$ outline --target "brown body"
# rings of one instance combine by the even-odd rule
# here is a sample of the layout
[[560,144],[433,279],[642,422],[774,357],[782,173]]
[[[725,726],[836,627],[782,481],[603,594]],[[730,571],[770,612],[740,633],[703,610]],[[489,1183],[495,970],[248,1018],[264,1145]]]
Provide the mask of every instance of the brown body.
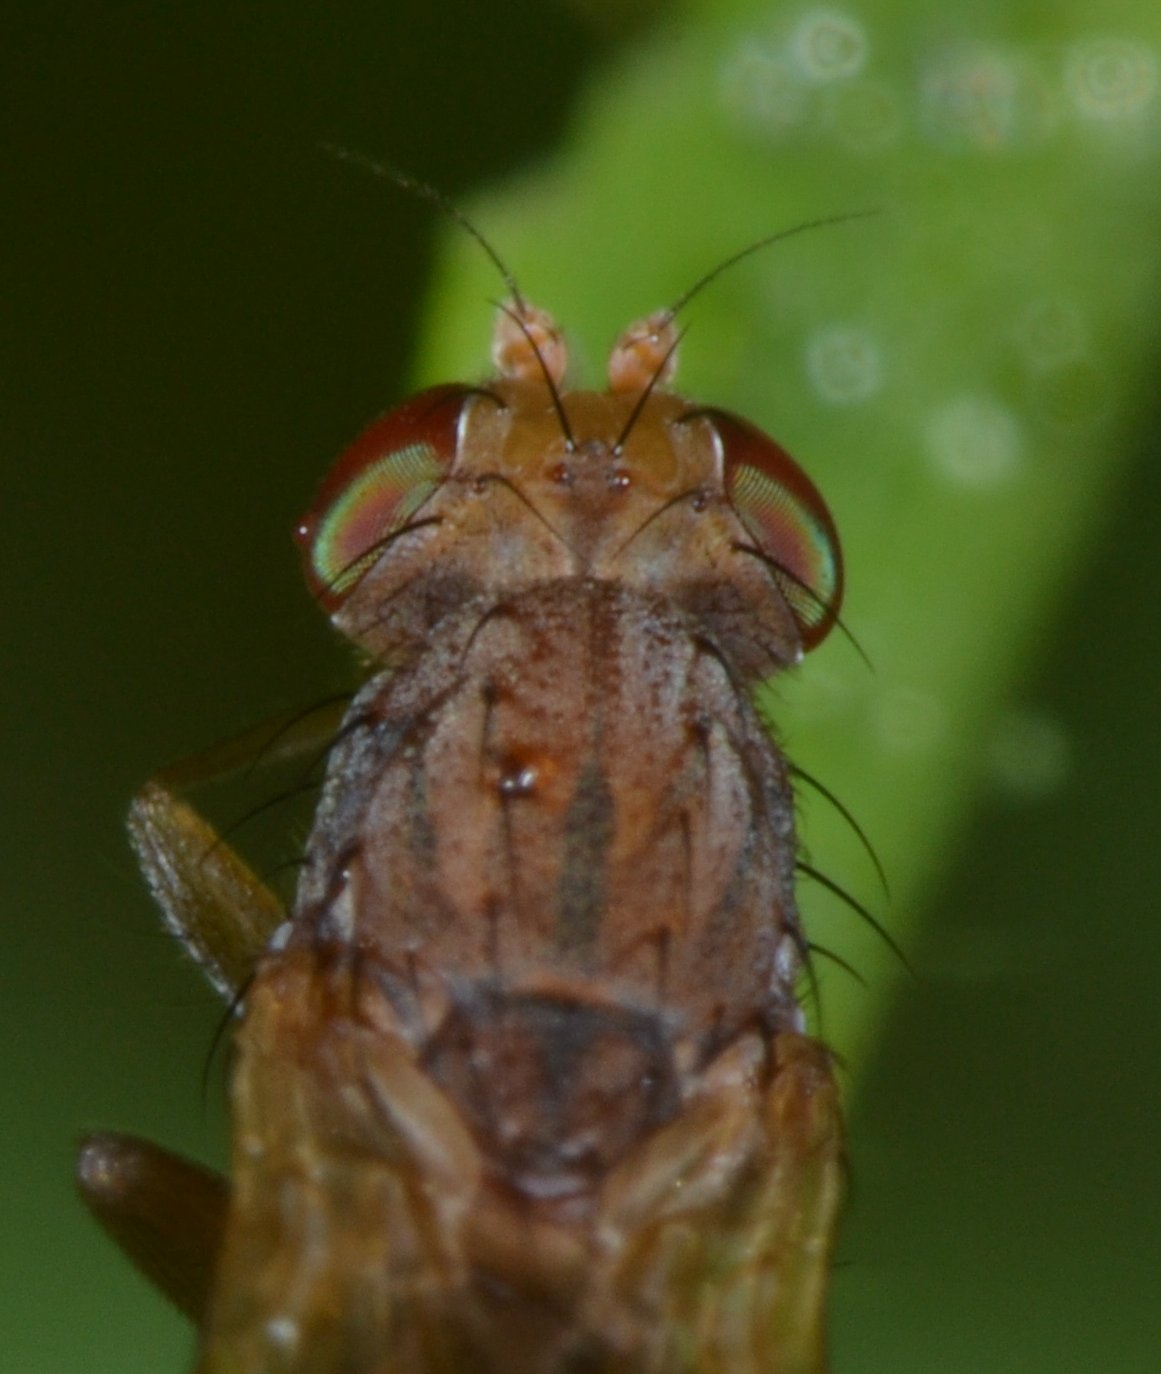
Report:
[[[295,907],[259,956],[245,997],[234,1086],[233,1190],[204,1317],[200,1374],[695,1374],[815,1374],[823,1368],[821,1300],[838,1189],[840,1132],[827,1055],[805,1037],[795,992],[806,946],[793,901],[795,841],[787,766],[749,703],[753,683],[800,657],[803,637],[771,560],[758,557],[725,488],[721,432],[677,396],[649,395],[622,339],[611,392],[556,395],[551,351],[528,331],[501,350],[505,375],[493,388],[434,404],[455,404],[454,454],[434,494],[384,539],[341,596],[316,586],[342,628],[386,665],[355,698],[334,746]],[[236,900],[254,909],[250,875],[231,857],[211,899],[174,855],[175,802],[155,791],[138,807],[138,848],[172,919],[224,983],[238,958],[199,931]]]

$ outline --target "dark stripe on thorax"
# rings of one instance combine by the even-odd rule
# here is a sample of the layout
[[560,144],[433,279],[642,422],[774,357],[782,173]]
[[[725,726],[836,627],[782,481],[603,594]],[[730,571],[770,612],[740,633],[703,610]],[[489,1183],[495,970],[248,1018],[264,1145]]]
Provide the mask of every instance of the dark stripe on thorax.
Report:
[[[588,752],[566,815],[564,857],[557,908],[556,941],[560,950],[586,961],[595,953],[607,901],[609,852],[615,835],[614,797],[602,764],[604,744],[604,701],[617,701],[620,690],[615,597],[604,586],[593,589],[589,607],[587,669],[591,718],[588,722]],[[598,676],[601,680],[599,689],[594,690]]]
[[557,912],[556,942],[562,951],[584,957],[594,950],[598,940],[606,902],[608,855],[614,836],[615,823],[613,795],[597,757],[591,755],[581,775],[566,817],[565,851]]

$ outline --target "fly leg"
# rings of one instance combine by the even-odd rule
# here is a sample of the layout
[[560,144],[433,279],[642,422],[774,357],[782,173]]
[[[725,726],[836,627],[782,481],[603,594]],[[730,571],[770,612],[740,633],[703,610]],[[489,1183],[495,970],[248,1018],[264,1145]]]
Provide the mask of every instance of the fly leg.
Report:
[[257,765],[264,767],[326,752],[347,703],[345,698],[307,714],[265,724],[223,744],[169,767],[149,781],[133,800],[128,819],[130,837],[145,879],[162,911],[166,926],[180,941],[221,995],[232,999],[245,987],[267,942],[286,917],[284,905],[182,794],[190,788]]
[[[283,762],[324,750],[338,724],[342,706],[329,706],[311,714],[265,725],[216,748],[175,764],[150,780],[134,799],[129,816],[130,837],[145,879],[161,908],[164,921],[223,997],[236,998],[248,983],[262,950],[287,915],[281,901],[182,795],[182,791],[260,762]],[[77,1185],[89,1210],[132,1262],[186,1315],[201,1321],[224,1226],[229,1193],[227,1182],[218,1175],[146,1141],[114,1133],[96,1133],[83,1142],[76,1165]]]
[[200,1325],[207,1306],[213,1272],[224,1230],[230,1187],[222,1176],[134,1136],[101,1132],[86,1138],[77,1157],[76,1179],[84,1201],[100,1225],[141,1272],[186,1316]]

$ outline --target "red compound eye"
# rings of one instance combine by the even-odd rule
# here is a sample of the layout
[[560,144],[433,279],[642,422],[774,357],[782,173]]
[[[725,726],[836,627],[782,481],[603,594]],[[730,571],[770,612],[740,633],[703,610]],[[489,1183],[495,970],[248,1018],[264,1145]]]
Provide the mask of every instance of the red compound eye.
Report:
[[725,487],[729,500],[748,531],[757,550],[774,575],[801,632],[803,649],[807,651],[822,641],[837,619],[843,587],[842,557],[837,530],[819,491],[792,458],[758,428],[727,412],[712,410],[702,412],[713,426],[721,443]]
[[340,456],[325,479],[312,507],[295,532],[302,547],[310,589],[328,611],[336,610],[378,558],[393,535],[404,528],[447,477],[456,456],[459,419],[471,391],[460,385],[443,385],[420,393],[372,423]]

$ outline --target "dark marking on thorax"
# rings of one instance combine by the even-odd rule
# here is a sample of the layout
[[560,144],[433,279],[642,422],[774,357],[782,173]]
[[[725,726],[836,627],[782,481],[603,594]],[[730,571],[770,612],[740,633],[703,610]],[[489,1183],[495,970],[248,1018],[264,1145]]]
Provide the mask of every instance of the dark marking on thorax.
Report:
[[604,584],[595,584],[588,609],[588,749],[566,817],[564,854],[561,872],[555,936],[558,948],[587,968],[594,962],[606,908],[610,853],[616,834],[615,797],[605,769],[606,701],[618,701],[620,668],[617,651],[618,619],[612,598]]

